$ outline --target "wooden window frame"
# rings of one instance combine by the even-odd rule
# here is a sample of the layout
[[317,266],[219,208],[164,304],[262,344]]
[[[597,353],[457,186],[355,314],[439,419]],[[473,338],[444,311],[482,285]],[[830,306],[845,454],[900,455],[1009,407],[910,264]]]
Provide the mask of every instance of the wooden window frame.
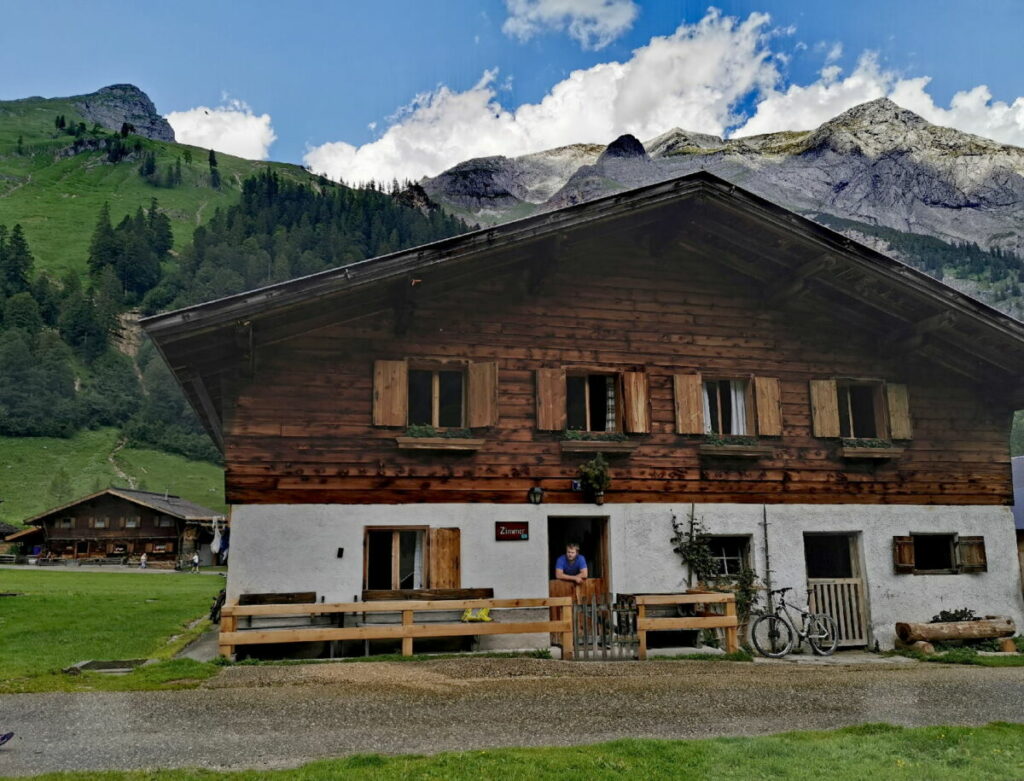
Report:
[[74,517],[65,517],[56,519],[55,528],[60,529],[71,529],[75,528],[75,521]]
[[109,518],[105,516],[103,518],[95,517],[91,518],[91,522],[90,527],[96,529],[105,529],[112,528],[109,522]]
[[[705,436],[727,437],[732,436],[742,436],[754,438],[758,438],[756,400],[754,394],[754,375],[718,374],[707,374],[701,373],[701,396],[703,404],[705,396],[705,389],[707,382],[718,383],[726,381],[741,381],[745,383],[744,393],[746,416],[746,433],[742,435],[734,435],[720,431],[705,432]],[[721,430],[721,415],[719,415],[718,425]],[[721,410],[721,400],[719,396],[718,403]],[[720,387],[715,391],[720,393]]]
[[[467,361],[440,361],[406,358],[407,373],[415,371],[428,371],[432,373],[431,396],[431,426],[439,431],[443,431],[466,428],[468,424],[468,395],[469,365]],[[440,372],[457,372],[462,375],[460,409],[460,422],[458,426],[441,426],[439,422],[440,414]],[[406,425],[413,425],[409,420],[410,411],[412,406],[411,394],[407,383],[406,417]]]
[[122,518],[123,522],[123,528],[128,529],[134,529],[141,528],[141,524],[142,524],[140,516],[135,516],[133,517],[126,517]]
[[[839,434],[841,439],[874,439],[884,441],[890,441],[890,427],[886,383],[883,379],[873,378],[838,377],[835,379],[837,400],[836,402],[839,413]],[[850,395],[848,390],[851,386],[858,387],[871,387],[873,392],[873,409],[876,433],[874,437],[858,437],[854,432],[855,423]],[[843,416],[842,411],[844,390],[846,390],[846,412],[850,427],[849,434],[843,434]]]
[[168,515],[160,515],[157,519],[155,526],[158,528],[172,528],[176,525],[174,518]]
[[923,569],[917,567],[916,560],[912,571],[908,574],[919,575],[951,575],[962,574],[958,565],[958,558],[957,551],[960,534],[953,532],[910,532],[907,536],[912,540],[915,547],[917,538],[926,537],[944,537],[949,538],[951,568]]
[[[750,560],[752,544],[752,535],[708,535],[708,539],[712,541],[717,539],[738,540],[743,540],[743,546],[740,557],[740,570],[750,567]],[[713,557],[722,564],[727,559],[731,560],[735,557],[718,556],[713,553]],[[729,578],[733,577],[740,573],[726,573],[712,579]]]
[[386,525],[384,526],[365,526],[363,538],[363,590],[369,590],[369,532],[392,532],[392,579],[391,590],[397,590],[402,587],[395,582],[399,575],[399,569],[396,565],[400,555],[400,542],[398,532],[423,532],[423,545],[422,578],[424,584],[420,590],[427,589],[430,582],[429,564],[430,560],[430,525]]
[[[583,377],[589,379],[584,384],[584,408],[586,420],[586,428],[574,430],[592,433],[603,433],[620,434],[625,432],[624,407],[624,396],[622,386],[622,371],[587,367],[566,367],[565,374],[566,427],[568,430],[568,407],[569,403],[568,384],[569,377]],[[606,429],[597,431],[593,429],[590,417],[590,387],[589,378],[595,376],[612,377],[615,391],[615,428],[611,430]]]

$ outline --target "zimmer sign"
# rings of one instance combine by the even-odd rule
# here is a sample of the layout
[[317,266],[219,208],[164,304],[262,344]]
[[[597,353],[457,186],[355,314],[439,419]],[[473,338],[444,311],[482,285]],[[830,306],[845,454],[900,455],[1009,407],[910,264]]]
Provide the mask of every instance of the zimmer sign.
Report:
[[495,522],[495,537],[496,541],[525,541],[529,539],[529,522]]

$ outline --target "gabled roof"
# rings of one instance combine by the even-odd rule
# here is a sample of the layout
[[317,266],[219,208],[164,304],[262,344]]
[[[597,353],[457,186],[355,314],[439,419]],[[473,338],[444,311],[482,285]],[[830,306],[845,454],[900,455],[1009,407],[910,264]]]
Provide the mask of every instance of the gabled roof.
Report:
[[766,305],[774,307],[797,298],[878,335],[880,350],[912,352],[1007,392],[1024,370],[1024,324],[913,268],[704,171],[320,273],[143,319],[140,323],[154,341],[217,444],[222,447],[220,377],[239,371],[251,373],[256,349],[321,327],[387,311],[399,312],[414,295],[432,295],[518,265],[528,274],[544,274],[544,266],[575,246],[624,234],[670,260],[672,250],[697,252],[763,284]]
[[187,521],[210,521],[216,518],[222,518],[223,514],[171,494],[112,487],[74,500],[65,504],[45,511],[24,521],[25,525],[36,525],[41,523],[47,518],[94,499],[106,495],[117,497],[136,505],[146,507],[157,512]]

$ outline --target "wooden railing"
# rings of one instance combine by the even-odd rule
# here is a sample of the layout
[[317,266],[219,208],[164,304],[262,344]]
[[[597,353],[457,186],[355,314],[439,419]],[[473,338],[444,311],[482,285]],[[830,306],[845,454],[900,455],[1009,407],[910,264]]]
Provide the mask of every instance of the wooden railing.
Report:
[[[509,634],[556,633],[562,636],[563,659],[573,657],[572,597],[550,597],[546,598],[445,600],[427,601],[385,601],[342,603],[243,605],[229,604],[222,608],[219,643],[221,655],[231,658],[237,646],[278,643],[356,640],[400,639],[402,655],[412,655],[414,638],[425,638]],[[384,623],[355,626],[264,628],[240,628],[237,621],[241,617],[274,616],[334,616],[399,613],[402,623]],[[492,622],[444,622],[416,623],[414,614],[424,612],[477,610],[484,608],[501,611],[530,608],[557,608],[558,615],[542,621],[504,621],[504,614],[492,615]]]
[[[722,593],[682,594],[636,595],[638,646],[638,658],[644,661],[647,657],[647,632],[663,630],[696,630],[712,628],[721,628],[725,630],[726,649],[730,654],[739,650],[737,634],[738,619],[736,612],[735,595]],[[669,617],[647,617],[647,608],[651,606],[680,605],[685,604],[724,604],[724,613],[720,615],[709,615]]]

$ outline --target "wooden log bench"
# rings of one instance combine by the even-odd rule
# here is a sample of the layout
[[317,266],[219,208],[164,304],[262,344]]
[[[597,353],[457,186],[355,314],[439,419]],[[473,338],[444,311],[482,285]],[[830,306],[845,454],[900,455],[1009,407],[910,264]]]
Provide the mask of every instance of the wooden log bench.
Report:
[[[225,605],[222,611],[220,639],[220,653],[227,657],[233,656],[237,647],[243,645],[338,641],[400,639],[402,655],[412,655],[414,639],[482,635],[551,633],[556,632],[563,636],[563,658],[571,658],[573,644],[571,610],[562,611],[562,617],[556,620],[507,621],[504,616],[489,623],[442,622],[433,623],[415,619],[417,614],[484,609],[506,611],[571,606],[571,596],[521,599],[396,600],[345,603]],[[336,616],[340,614],[358,614],[391,613],[401,615],[401,623],[291,628],[261,628],[243,629],[238,626],[238,618],[261,616]]]
[[953,621],[929,623],[900,622],[896,623],[897,644],[901,647],[916,650],[929,655],[935,653],[934,643],[939,642],[981,639],[999,639],[1001,649],[1005,652],[1016,652],[1016,646],[1010,638],[1016,634],[1016,626],[1012,618],[1004,616],[986,616],[985,618],[967,621]]

